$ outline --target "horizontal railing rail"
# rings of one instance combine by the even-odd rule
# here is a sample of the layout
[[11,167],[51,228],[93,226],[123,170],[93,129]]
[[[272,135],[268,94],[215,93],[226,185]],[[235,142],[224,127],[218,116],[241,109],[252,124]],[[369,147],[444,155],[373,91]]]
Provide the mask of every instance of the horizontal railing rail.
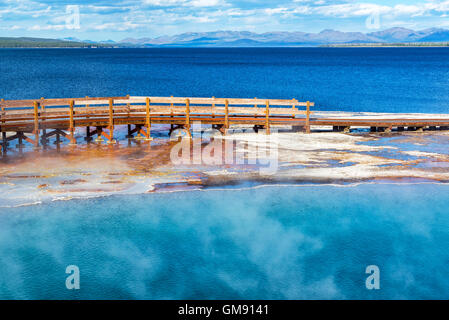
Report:
[[[149,97],[127,96],[125,97],[96,97],[75,98],[53,99],[18,100],[4,100],[0,101],[0,106],[4,106],[6,108],[14,108],[33,107],[34,102],[38,101],[41,105],[50,106],[68,106],[72,100],[75,106],[92,105],[102,105],[109,104],[109,100],[113,99],[115,104],[145,104],[148,97],[152,103],[169,104],[184,104],[187,98],[192,106],[196,104],[201,105],[225,105],[227,101],[229,105],[265,105],[267,101],[272,106],[285,106],[306,107],[308,102],[300,102],[295,99],[288,100],[276,99],[260,99],[256,98],[252,99],[226,98],[209,98],[187,97]],[[310,106],[313,107],[314,103],[310,101]]]

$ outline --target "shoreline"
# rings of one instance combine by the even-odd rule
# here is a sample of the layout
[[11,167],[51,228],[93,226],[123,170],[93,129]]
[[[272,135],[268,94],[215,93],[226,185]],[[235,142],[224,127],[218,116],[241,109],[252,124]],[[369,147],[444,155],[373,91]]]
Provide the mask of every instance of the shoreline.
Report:
[[[212,187],[192,189],[190,190],[183,189],[173,190],[161,190],[153,192],[134,193],[124,194],[93,195],[81,197],[82,196],[72,196],[65,198],[57,198],[53,199],[7,206],[0,206],[0,211],[3,209],[10,209],[33,206],[46,205],[63,201],[84,201],[102,198],[117,197],[126,197],[143,196],[162,195],[192,192],[230,192],[247,191],[270,188],[319,188],[323,187],[330,188],[355,188],[367,185],[371,186],[375,185],[382,186],[416,186],[418,185],[449,186],[449,182],[434,182],[426,181],[418,182],[414,181],[404,182],[394,182],[382,181],[378,182],[372,181],[367,181],[363,182],[357,182],[344,184],[332,183],[312,184],[314,183],[296,184],[295,183],[289,184],[282,183],[280,184],[262,184],[245,187],[239,186],[234,188],[229,185],[224,185]],[[223,186],[229,186],[224,189]]]

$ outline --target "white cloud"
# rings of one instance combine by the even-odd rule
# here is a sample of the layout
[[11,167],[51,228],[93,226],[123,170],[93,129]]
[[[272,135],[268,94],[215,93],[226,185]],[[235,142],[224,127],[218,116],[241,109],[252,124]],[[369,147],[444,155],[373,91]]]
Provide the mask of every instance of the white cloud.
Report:
[[266,13],[271,15],[274,14],[278,14],[287,13],[291,11],[287,8],[283,7],[279,7],[277,8],[268,8],[264,10],[265,12]]
[[221,6],[225,5],[225,2],[221,0],[193,0],[189,2],[185,5],[190,5],[196,7],[202,7]]
[[93,26],[93,28],[92,29],[101,31],[105,30],[114,31],[127,31],[135,29],[139,27],[139,24],[131,23],[133,22],[125,21],[127,22],[113,23],[104,23],[99,25]]
[[179,6],[190,7],[188,6],[197,7],[204,7],[221,6],[225,6],[226,4],[227,3],[223,0],[145,0],[142,2],[146,5],[155,6],[169,7],[170,6]]
[[34,25],[28,28],[27,29],[27,30],[32,31],[40,31],[49,30],[60,31],[65,29],[67,27],[64,25]]
[[14,26],[0,26],[0,30],[5,30],[12,31],[25,29],[21,26],[17,25],[12,25]]

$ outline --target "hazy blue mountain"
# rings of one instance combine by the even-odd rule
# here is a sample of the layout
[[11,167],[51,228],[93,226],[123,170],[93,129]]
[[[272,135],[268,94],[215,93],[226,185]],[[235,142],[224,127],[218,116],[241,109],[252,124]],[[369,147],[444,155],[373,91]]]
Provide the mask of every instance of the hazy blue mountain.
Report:
[[67,37],[65,38],[59,38],[56,40],[67,41],[77,42],[81,42],[84,41],[80,39],[75,37]]
[[255,33],[247,31],[225,31],[203,32],[191,32],[170,36],[164,36],[153,38],[143,38],[139,39],[129,38],[123,40],[118,43],[123,44],[130,44],[136,46],[242,46],[311,46],[327,44],[362,43],[420,42],[443,41],[449,41],[449,30],[433,28],[419,31],[403,28],[393,28],[389,29],[370,33],[352,32],[344,32],[333,30],[324,30],[318,33],[290,32],[277,32]]
[[422,42],[449,42],[449,30],[447,30],[441,29],[437,31],[427,35],[419,40]]
[[417,36],[417,33],[413,30],[408,29],[404,28],[392,28],[385,30],[376,32],[368,33],[367,35],[371,37],[373,37],[385,42],[392,42],[411,41],[415,41]]
[[[327,29],[317,33],[293,32],[275,32],[255,33],[247,31],[225,31],[203,32],[188,32],[171,36],[163,36],[152,38],[147,37],[138,39],[132,38],[127,38],[117,42],[112,40],[97,41],[87,40],[81,40],[75,37],[69,37],[56,40],[68,43],[86,44],[103,46],[126,47],[172,47],[176,46],[183,47],[269,47],[308,46],[351,44],[390,43],[449,42],[449,30],[445,29],[433,28],[417,31],[404,28],[390,28],[390,29],[368,33],[354,32],[344,32]],[[49,39],[40,39],[44,42],[49,41]],[[6,42],[2,45],[7,45]]]

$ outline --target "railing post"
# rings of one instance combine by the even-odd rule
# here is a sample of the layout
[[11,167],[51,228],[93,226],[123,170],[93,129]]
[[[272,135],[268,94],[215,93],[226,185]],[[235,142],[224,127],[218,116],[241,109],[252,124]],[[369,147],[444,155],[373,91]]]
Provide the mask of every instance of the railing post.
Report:
[[[5,109],[4,104],[3,106],[4,101],[3,97],[0,101],[1,111],[1,120],[2,118],[1,122],[3,125],[6,121],[5,116],[6,116]],[[1,124],[0,127],[1,129]]]
[[114,102],[112,98],[110,99],[109,100],[109,134],[110,138],[109,143],[113,143],[114,141],[113,142],[114,132],[113,134],[114,127],[113,110],[113,106]]
[[[136,124],[137,131],[137,135],[135,139],[137,140],[141,140],[142,139],[146,141],[150,141],[152,140],[151,135],[151,120],[150,99],[148,96],[146,99],[146,114],[144,127],[146,128],[146,131],[143,129],[141,124],[137,125]],[[144,137],[139,136],[140,133]]]
[[215,118],[215,111],[214,113],[215,105],[215,96],[213,96],[212,99],[213,99],[212,106],[212,118]]
[[255,102],[254,107],[256,110],[254,116],[256,119],[258,116],[258,111],[257,113],[258,106],[257,101],[257,97],[254,98]]
[[267,135],[270,134],[270,124],[269,120],[270,114],[270,109],[269,109],[270,107],[269,100],[266,100],[266,122],[265,120],[266,133]]
[[47,139],[47,133],[45,127],[45,120],[46,114],[44,100],[45,100],[44,97],[41,97],[41,101],[40,103],[42,120],[41,121],[43,126],[42,135],[42,143],[44,146],[47,145],[48,140]]
[[174,121],[174,115],[173,110],[174,106],[173,101],[173,96],[171,96],[170,111],[171,124],[170,125],[171,130],[175,129],[174,128],[173,119]]
[[257,97],[255,97],[254,100],[256,100],[255,103],[254,107],[257,109],[258,107],[257,101]]
[[148,141],[151,140],[151,117],[150,102],[151,102],[149,97],[147,97],[146,100],[146,121],[145,125],[146,129],[146,139],[144,139]]
[[228,129],[229,129],[229,102],[227,98],[225,101],[225,128]]
[[38,147],[39,145],[39,103],[36,101],[33,102],[34,112],[34,128],[35,142],[34,140],[35,147]]
[[[293,99],[292,102],[293,102],[292,104],[292,108],[293,112],[295,112],[297,110],[296,107],[296,99]],[[292,113],[292,118],[294,119],[296,116],[296,114],[294,113]]]
[[150,109],[150,98],[147,97],[146,100],[146,120],[145,125],[148,129],[149,128],[151,124]]
[[73,100],[71,100],[69,104],[69,124],[70,140],[70,144],[76,144],[76,141],[74,137],[74,133],[75,129],[74,124],[74,107],[75,101]]
[[[2,98],[0,102],[1,102],[1,123],[2,125],[6,123],[6,118],[5,120],[6,115],[5,108],[3,104],[4,103],[4,99]],[[7,140],[6,133],[5,131],[2,131],[2,152],[5,153],[6,153],[7,146],[8,144]],[[0,127],[1,129],[1,124]]]
[[186,112],[185,110],[186,118],[186,124],[185,124],[187,132],[188,132],[188,136],[191,137],[190,126],[190,100],[188,99],[186,99]]
[[73,131],[74,127],[74,102],[72,99],[69,103],[69,130],[72,131]]
[[310,101],[307,101],[306,106],[306,133],[310,134]]
[[3,126],[6,122],[6,113],[5,108],[3,104],[4,103],[4,99],[2,98],[0,101],[1,112],[0,117],[1,118],[0,129],[2,128],[2,124]]
[[33,102],[34,112],[34,132],[36,141],[35,142],[35,146],[38,146],[39,144],[39,102],[35,101]]

